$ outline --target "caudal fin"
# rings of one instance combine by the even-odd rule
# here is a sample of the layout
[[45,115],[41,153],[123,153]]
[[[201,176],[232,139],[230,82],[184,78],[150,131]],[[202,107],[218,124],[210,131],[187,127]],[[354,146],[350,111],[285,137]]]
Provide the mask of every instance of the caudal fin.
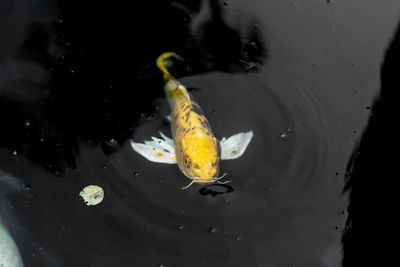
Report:
[[158,57],[156,63],[158,68],[163,72],[164,76],[164,80],[167,82],[171,80],[175,80],[175,79],[169,72],[164,64],[166,60],[172,57],[174,57],[180,59],[180,56],[172,52],[165,52]]

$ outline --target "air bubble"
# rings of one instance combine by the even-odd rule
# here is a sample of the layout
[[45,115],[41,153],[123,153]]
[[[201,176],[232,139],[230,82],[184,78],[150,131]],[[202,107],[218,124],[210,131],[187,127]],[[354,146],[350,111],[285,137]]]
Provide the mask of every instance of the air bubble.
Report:
[[113,147],[117,146],[118,143],[117,142],[115,139],[111,139],[107,141],[106,142],[106,143],[108,146]]
[[286,138],[290,135],[288,134],[291,130],[292,129],[288,128],[283,132],[281,132],[279,136],[281,137],[279,138]]

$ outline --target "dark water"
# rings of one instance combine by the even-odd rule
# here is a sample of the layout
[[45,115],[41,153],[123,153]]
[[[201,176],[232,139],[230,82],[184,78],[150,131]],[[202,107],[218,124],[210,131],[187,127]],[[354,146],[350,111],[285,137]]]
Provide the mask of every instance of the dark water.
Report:
[[[397,27],[400,15],[400,3],[396,1],[293,1],[169,1],[128,4],[121,1],[88,1],[2,0],[0,6],[0,175],[11,175],[20,181],[13,188],[0,184],[0,216],[20,250],[25,266],[311,266],[380,266],[394,257],[387,239],[396,224],[392,219],[394,199],[395,157],[391,155],[398,147],[395,128],[396,115],[395,102],[399,85],[399,49]],[[184,192],[179,189],[189,182],[176,166],[151,163],[130,149],[129,140],[142,141],[161,132],[170,134],[166,117],[169,111],[162,92],[162,77],[154,64],[157,56],[166,51],[175,51],[184,58],[173,66],[177,76],[190,90],[202,107],[218,139],[253,129],[254,137],[242,158],[222,162],[221,173],[227,172],[231,183],[225,186],[193,186]],[[78,194],[89,183],[104,187],[105,199],[99,206],[87,207]]]

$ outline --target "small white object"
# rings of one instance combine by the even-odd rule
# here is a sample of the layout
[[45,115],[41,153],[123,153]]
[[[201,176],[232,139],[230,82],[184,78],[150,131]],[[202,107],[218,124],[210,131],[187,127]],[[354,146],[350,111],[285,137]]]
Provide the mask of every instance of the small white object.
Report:
[[243,154],[254,135],[252,130],[248,132],[235,134],[227,139],[225,137],[220,141],[221,149],[221,159],[224,160],[234,159],[238,158]]
[[96,185],[90,185],[88,186],[87,186],[81,191],[79,195],[81,196],[86,204],[86,205],[90,206],[91,205],[96,205],[103,201],[104,196],[104,192],[102,188]]

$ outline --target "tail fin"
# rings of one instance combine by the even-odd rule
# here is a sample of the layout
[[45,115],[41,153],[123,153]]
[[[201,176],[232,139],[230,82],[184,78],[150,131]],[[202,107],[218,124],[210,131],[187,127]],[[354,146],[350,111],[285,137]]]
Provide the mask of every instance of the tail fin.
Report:
[[174,57],[180,59],[180,56],[172,52],[165,52],[158,57],[156,63],[159,69],[163,72],[165,81],[175,80],[175,79],[169,72],[166,67],[164,63],[165,61],[166,60],[172,57]]

